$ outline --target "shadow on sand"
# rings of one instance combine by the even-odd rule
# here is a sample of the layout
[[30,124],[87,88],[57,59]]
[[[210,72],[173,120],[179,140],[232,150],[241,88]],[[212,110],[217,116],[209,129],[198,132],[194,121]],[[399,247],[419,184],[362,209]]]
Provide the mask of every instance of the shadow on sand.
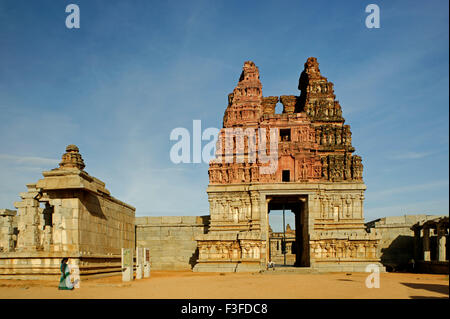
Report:
[[[448,298],[449,294],[449,286],[447,285],[433,284],[411,283],[401,283],[404,285],[410,288],[417,289],[421,289],[446,295],[448,297],[438,297],[441,298]],[[411,296],[411,298],[437,298],[435,297],[427,297],[415,296]]]

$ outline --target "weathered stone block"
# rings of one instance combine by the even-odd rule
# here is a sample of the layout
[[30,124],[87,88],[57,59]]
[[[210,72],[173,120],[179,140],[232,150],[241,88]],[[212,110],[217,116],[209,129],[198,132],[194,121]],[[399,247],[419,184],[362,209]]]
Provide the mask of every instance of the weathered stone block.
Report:
[[183,224],[192,225],[197,224],[197,216],[181,216],[181,223]]
[[144,225],[149,224],[148,219],[150,218],[148,217],[136,217],[135,220],[135,224],[138,225]]
[[181,216],[162,216],[162,224],[181,224]]

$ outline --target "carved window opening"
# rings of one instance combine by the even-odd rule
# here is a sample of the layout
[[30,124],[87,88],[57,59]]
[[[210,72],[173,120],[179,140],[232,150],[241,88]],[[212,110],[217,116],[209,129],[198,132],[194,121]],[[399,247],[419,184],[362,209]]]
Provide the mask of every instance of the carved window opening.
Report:
[[53,220],[54,206],[50,205],[47,201],[45,204],[45,207],[43,211],[44,223],[43,227],[48,226],[52,227],[53,225]]
[[282,173],[282,182],[290,182],[290,170],[283,170]]
[[280,139],[282,142],[291,141],[291,129],[280,129]]

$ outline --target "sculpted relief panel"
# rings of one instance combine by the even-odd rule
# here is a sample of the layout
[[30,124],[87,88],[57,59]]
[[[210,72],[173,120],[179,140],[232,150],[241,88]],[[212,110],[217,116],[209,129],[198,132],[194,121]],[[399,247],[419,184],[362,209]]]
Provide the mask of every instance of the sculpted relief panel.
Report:
[[261,241],[243,240],[228,241],[224,240],[218,241],[210,240],[212,241],[199,241],[199,261],[205,260],[212,261],[259,261],[261,257]]
[[321,219],[329,219],[337,221],[342,220],[359,219],[363,219],[363,212],[362,210],[364,198],[364,194],[325,194],[323,191],[318,197],[320,204],[320,215],[319,215]]
[[248,193],[231,192],[233,193],[227,193],[226,196],[210,196],[209,200],[210,208],[211,220],[214,221],[231,222],[235,223],[244,222],[248,222],[252,217],[252,208],[251,199]]
[[329,239],[327,240],[322,240],[312,241],[310,245],[311,257],[317,261],[320,260],[333,260],[338,259],[343,261],[346,260],[372,260],[377,258],[376,252],[377,244],[377,240],[358,240],[354,241],[344,240]]

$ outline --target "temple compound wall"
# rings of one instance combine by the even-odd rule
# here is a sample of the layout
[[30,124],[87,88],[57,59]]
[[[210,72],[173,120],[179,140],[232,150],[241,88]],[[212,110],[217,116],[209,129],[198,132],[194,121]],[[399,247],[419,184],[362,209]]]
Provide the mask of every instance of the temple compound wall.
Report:
[[[376,231],[367,231],[364,225],[363,203],[366,187],[363,181],[363,167],[361,157],[353,154],[350,125],[344,125],[341,107],[333,92],[333,84],[321,75],[316,58],[308,58],[299,80],[300,96],[291,95],[263,97],[258,69],[252,61],[245,62],[238,84],[229,97],[223,120],[223,128],[219,134],[216,157],[209,165],[209,184],[207,191],[210,208],[211,221],[208,233],[197,236],[199,255],[194,271],[257,271],[266,269],[269,257],[269,215],[272,210],[290,210],[295,214],[297,251],[295,267],[308,267],[317,271],[365,271],[366,266],[375,263],[384,271],[377,253],[380,236]],[[279,100],[283,105],[283,112],[277,115],[274,110]]]
[[[3,250],[0,254],[0,278],[28,278],[59,277],[61,258],[69,257],[69,264],[78,265],[81,277],[121,271],[121,248],[135,248],[135,208],[112,197],[103,182],[84,171],[85,165],[77,147],[69,144],[58,168],[43,173],[44,178],[33,184],[27,184],[27,192],[19,194],[22,200],[13,204],[17,209],[17,234],[12,236],[10,227],[7,232],[11,239],[7,248],[3,244]],[[5,219],[3,212],[1,219]]]
[[197,244],[195,237],[206,232],[209,225],[209,216],[164,216],[160,217],[136,217],[136,243],[138,247],[145,247],[150,249],[150,261],[151,269],[156,270],[191,270],[195,264],[198,258],[198,253]]
[[421,215],[416,215],[392,216],[382,218],[366,223],[366,227],[370,229],[375,229],[381,236],[380,244],[378,245],[377,254],[380,256],[381,262],[389,271],[414,271],[413,259],[415,264],[416,262],[422,259],[414,252],[415,238],[414,239],[415,234],[411,227],[415,224],[438,218],[443,216],[419,214]]

